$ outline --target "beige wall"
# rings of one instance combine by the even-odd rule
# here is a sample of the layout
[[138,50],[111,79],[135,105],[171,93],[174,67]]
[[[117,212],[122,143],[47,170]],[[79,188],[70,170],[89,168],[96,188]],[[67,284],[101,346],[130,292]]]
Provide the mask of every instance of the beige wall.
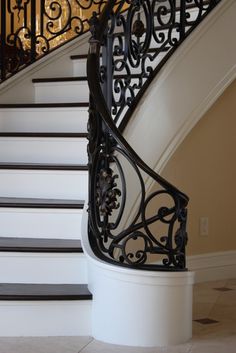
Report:
[[[236,249],[236,80],[224,93],[200,121],[190,133],[172,157],[166,166],[162,174],[167,179],[189,195],[190,199],[189,208],[189,219],[188,224],[189,242],[187,250],[188,255],[230,250]],[[199,217],[209,217],[209,235],[205,237],[199,235]]]

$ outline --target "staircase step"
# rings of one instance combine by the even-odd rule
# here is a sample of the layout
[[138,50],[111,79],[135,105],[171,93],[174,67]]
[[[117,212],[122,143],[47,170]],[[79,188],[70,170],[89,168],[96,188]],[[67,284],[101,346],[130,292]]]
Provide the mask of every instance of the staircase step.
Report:
[[85,138],[87,137],[87,133],[73,133],[55,132],[0,132],[0,137],[17,137],[36,138],[34,137],[43,138]]
[[28,103],[4,104],[0,104],[0,109],[12,109],[33,108],[74,108],[85,107],[89,107],[89,102],[65,103],[67,102],[63,103],[57,102],[59,103]]
[[82,251],[80,240],[53,239],[17,238],[8,238],[4,237],[0,239],[0,283],[41,283],[58,284],[62,283],[67,284],[73,283],[76,284],[87,283],[88,279],[87,272],[87,261],[85,256]]
[[0,286],[0,300],[4,300],[8,301],[13,300],[47,300],[92,300],[92,294],[90,293],[86,284],[36,284],[2,283]]
[[45,169],[33,168],[22,169],[16,168],[4,169],[0,168],[0,197],[14,197],[54,199],[72,199],[70,200],[84,199],[87,197],[88,183],[88,174],[87,170],[68,170],[49,169],[43,168]]
[[3,163],[24,163],[57,164],[87,164],[87,139],[84,137],[88,135],[83,133],[77,134],[53,133],[28,133],[24,132],[18,133],[7,132],[0,134],[0,161]]
[[73,66],[73,76],[76,77],[82,77],[86,75],[87,69],[87,55],[73,55],[75,56],[71,56],[71,58]]
[[35,83],[43,83],[60,82],[74,82],[87,81],[87,76],[78,77],[74,77],[68,76],[70,77],[61,77],[43,78],[33,79],[32,82]]
[[52,164],[32,163],[6,163],[0,162],[0,171],[1,169],[6,170],[4,169],[13,170],[50,170],[79,171],[85,171],[89,170],[87,165],[67,164]]
[[71,55],[70,58],[72,60],[79,60],[82,59],[80,60],[87,59],[88,55],[89,54],[79,54],[77,55]]
[[49,103],[47,104],[0,104],[0,130],[3,132],[39,132],[65,133],[69,132],[74,133],[82,132],[87,133],[88,109],[89,103]]
[[45,208],[50,209],[48,208],[59,209],[82,209],[84,205],[84,202],[80,200],[73,200],[55,199],[51,199],[29,198],[22,198],[4,197],[0,197],[0,207],[9,208],[7,207],[14,208]]
[[[75,55],[71,55],[70,58],[72,60],[82,60],[87,59],[88,55],[89,54],[79,54]],[[156,52],[156,48],[151,48],[147,51],[150,53]],[[169,49],[165,47],[165,48],[162,49],[162,51],[166,51]]]
[[[28,202],[26,206],[24,203],[18,201],[15,208],[9,201],[7,206],[5,201],[0,208],[0,236],[18,238],[25,237],[38,239],[36,238],[75,239],[81,238],[81,225],[83,209],[82,210],[83,204],[81,204],[81,208],[72,208],[73,205],[69,204],[71,208],[62,208],[63,204],[60,208],[54,208],[54,204],[51,203],[48,208],[48,204],[40,204],[41,208],[34,204]],[[43,205],[47,207],[47,208],[42,208]]]
[[23,336],[87,336],[91,335],[91,322],[92,296],[85,284],[21,284],[17,283],[13,284],[4,283],[0,285],[0,337]]
[[[82,55],[75,55],[71,57],[71,58],[73,62],[73,74],[75,77],[82,76],[86,72],[87,58],[86,58]],[[158,56],[151,61],[152,60],[148,57],[145,61],[145,67],[149,66],[153,68],[155,68],[160,62],[164,57],[168,48],[162,49]],[[141,73],[142,73],[142,68],[140,67],[136,67],[138,68],[132,68],[132,78],[135,78],[134,74],[137,74],[136,78],[139,78]],[[125,69],[125,67],[123,70],[119,72],[115,71],[115,78],[124,78],[127,76],[121,75],[127,73]],[[150,49],[149,51],[149,55],[153,57],[156,50],[157,49]],[[119,57],[117,57],[118,61]]]
[[35,103],[52,103],[64,101],[68,103],[76,102],[75,103],[81,102],[85,102],[89,100],[89,92],[87,80],[87,77],[68,77],[46,78],[34,79],[33,81],[35,89]]
[[37,238],[39,239],[31,238],[18,238],[4,237],[0,237],[0,252],[21,252],[44,253],[83,253],[83,252],[80,240],[70,239],[49,239]]

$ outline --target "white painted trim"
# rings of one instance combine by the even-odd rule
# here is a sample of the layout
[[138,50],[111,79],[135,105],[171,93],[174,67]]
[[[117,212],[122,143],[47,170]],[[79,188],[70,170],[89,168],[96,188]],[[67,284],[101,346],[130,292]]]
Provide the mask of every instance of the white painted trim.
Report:
[[236,277],[236,250],[232,251],[227,251],[221,252],[209,253],[198,255],[194,255],[187,257],[187,265],[190,270],[195,272],[195,283],[210,281],[220,280],[224,280]]
[[[194,111],[190,115],[188,119],[186,120],[170,143],[167,147],[155,166],[155,172],[161,173],[168,162],[174,153],[186,137],[194,127],[201,118],[211,107],[223,93],[231,83],[235,80],[236,76],[236,65],[229,70],[223,78],[210,92]],[[152,188],[153,184],[148,187]]]

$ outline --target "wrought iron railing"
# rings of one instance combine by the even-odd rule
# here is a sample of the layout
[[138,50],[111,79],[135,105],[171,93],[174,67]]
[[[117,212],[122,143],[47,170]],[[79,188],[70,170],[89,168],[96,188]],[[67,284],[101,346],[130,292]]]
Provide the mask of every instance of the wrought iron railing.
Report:
[[100,13],[106,1],[107,0],[0,0],[0,12],[1,16],[0,23],[0,82],[5,80],[20,70],[48,53],[59,46],[86,32],[90,28],[88,23],[93,11]]
[[[144,163],[123,137],[122,132],[145,90],[167,60],[188,35],[217,4],[220,0],[123,0],[117,5],[115,0],[110,0],[99,18],[94,12],[91,22],[91,36],[87,68],[90,91],[89,143],[88,147],[89,161],[89,238],[91,246],[96,256],[105,261],[122,266],[142,269],[169,270],[173,271],[186,270],[185,255],[185,248],[187,241],[186,225],[188,197],[157,174]],[[145,184],[149,178],[156,183],[156,191],[149,193]],[[128,7],[127,11],[123,12],[124,6]],[[138,188],[133,190],[136,183]]]
[[[144,92],[161,68],[178,47],[192,31],[217,4],[221,0],[163,0],[149,1],[143,0],[133,1],[127,0],[121,2],[108,23],[110,27],[107,34],[103,49],[104,53],[104,57],[112,58],[109,66],[104,62],[105,67],[100,69],[106,71],[107,82],[107,100],[114,120],[120,131],[124,130],[132,114]],[[128,11],[124,13],[120,10],[126,5],[130,4]]]

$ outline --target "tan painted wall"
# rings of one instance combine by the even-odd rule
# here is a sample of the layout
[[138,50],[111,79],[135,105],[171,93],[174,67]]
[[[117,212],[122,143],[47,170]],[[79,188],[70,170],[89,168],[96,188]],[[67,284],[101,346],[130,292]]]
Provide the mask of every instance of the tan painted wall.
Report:
[[[174,154],[166,166],[162,174],[168,180],[188,194],[190,198],[188,228],[189,238],[189,242],[187,250],[188,255],[230,250],[236,249],[236,80],[224,93],[194,128]],[[199,235],[199,217],[209,217],[209,235],[205,237]]]

